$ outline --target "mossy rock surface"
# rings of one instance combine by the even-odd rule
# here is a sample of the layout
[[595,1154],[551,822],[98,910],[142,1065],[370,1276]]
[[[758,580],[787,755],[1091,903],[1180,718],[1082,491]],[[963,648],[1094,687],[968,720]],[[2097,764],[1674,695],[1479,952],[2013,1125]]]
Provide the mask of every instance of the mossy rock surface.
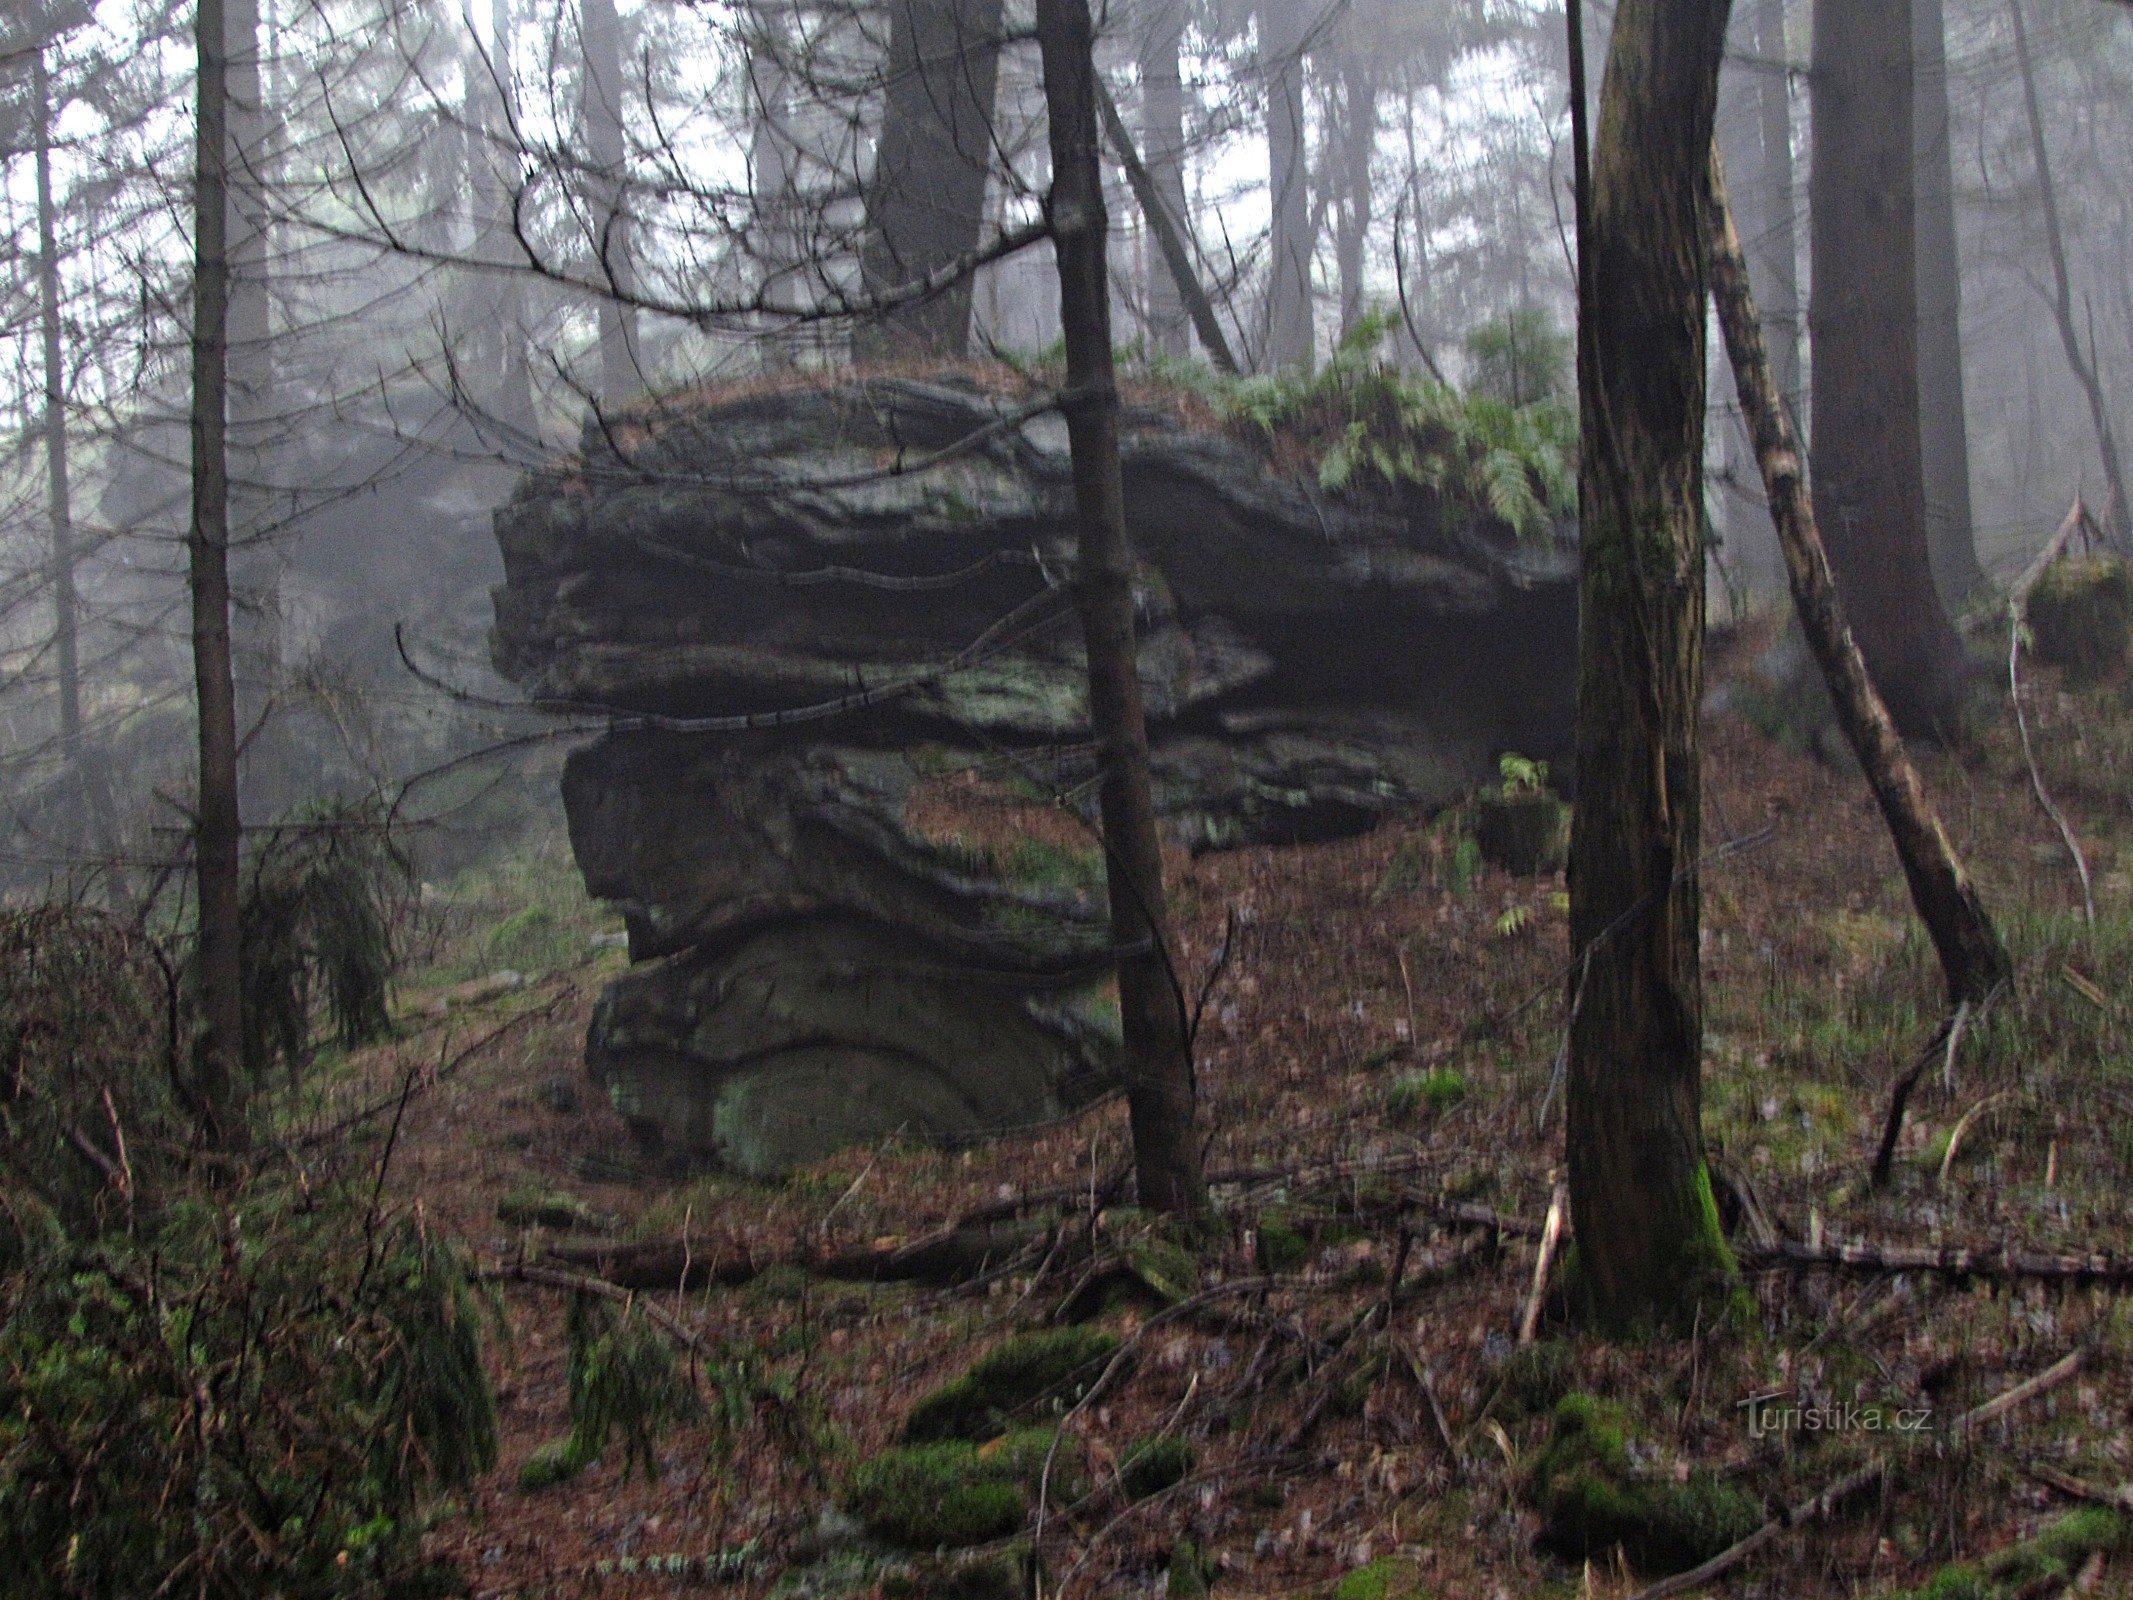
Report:
[[583,1450],[574,1435],[567,1435],[539,1445],[525,1460],[518,1473],[518,1486],[524,1492],[535,1493],[572,1481],[595,1459],[593,1454]]
[[1034,1429],[1006,1435],[981,1447],[966,1440],[945,1440],[890,1449],[858,1465],[847,1481],[841,1504],[875,1536],[904,1549],[924,1551],[961,1548],[1005,1537],[1021,1530],[1050,1459],[1049,1496],[1057,1503],[1077,1498],[1086,1488],[1076,1447],[1052,1429]]
[[620,1228],[619,1220],[600,1212],[579,1198],[564,1192],[517,1188],[498,1201],[496,1214],[499,1221],[511,1227],[542,1227],[560,1231],[611,1232]]
[[2133,1550],[2133,1524],[2124,1515],[2099,1507],[2085,1507],[2060,1518],[2031,1538],[1977,1562],[1952,1565],[1941,1569],[1921,1588],[1893,1593],[1886,1600],[2015,1600],[2018,1596],[2059,1593],[2095,1554],[2109,1555]]
[[2026,605],[2033,650],[2037,660],[2060,667],[2074,682],[2091,682],[2108,675],[2124,661],[2127,652],[2129,621],[2133,621],[2133,583],[2124,560],[2110,556],[2060,560],[2049,567],[2031,592]]
[[1757,1500],[1699,1468],[1681,1482],[1638,1477],[1630,1458],[1628,1417],[1620,1406],[1585,1393],[1572,1393],[1556,1403],[1549,1440],[1534,1463],[1529,1482],[1532,1501],[1542,1517],[1541,1547],[1569,1560],[1600,1559],[1617,1547],[1640,1574],[1667,1574],[1685,1570],[1731,1546],[1763,1524],[1763,1509]]
[[1117,1336],[1099,1328],[1068,1326],[1015,1336],[977,1362],[966,1374],[919,1400],[906,1421],[905,1438],[913,1444],[949,1440],[982,1441],[1005,1434],[1014,1415],[1056,1391],[1063,1397],[1072,1393],[1077,1381],[1090,1381],[1120,1346]]

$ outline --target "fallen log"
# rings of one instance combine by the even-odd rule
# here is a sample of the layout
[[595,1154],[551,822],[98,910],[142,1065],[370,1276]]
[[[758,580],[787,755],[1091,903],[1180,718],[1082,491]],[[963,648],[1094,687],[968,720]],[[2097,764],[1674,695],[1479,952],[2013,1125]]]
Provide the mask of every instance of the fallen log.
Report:
[[912,1282],[946,1288],[997,1267],[1047,1234],[1046,1226],[1025,1221],[1002,1220],[952,1226],[899,1245],[826,1254],[799,1253],[768,1258],[677,1238],[624,1243],[568,1243],[549,1248],[549,1258],[595,1272],[605,1281],[630,1290],[689,1290],[746,1285],[771,1267],[788,1266],[821,1278],[851,1282]]
[[1826,1243],[1817,1245],[1786,1239],[1769,1245],[1740,1247],[1736,1254],[1744,1267],[1807,1270],[1818,1268],[1871,1273],[1923,1273],[1955,1279],[2037,1280],[2133,1289],[2133,1257],[2109,1253],[2053,1254],[2012,1249],[1992,1250],[1874,1245],[1869,1243]]

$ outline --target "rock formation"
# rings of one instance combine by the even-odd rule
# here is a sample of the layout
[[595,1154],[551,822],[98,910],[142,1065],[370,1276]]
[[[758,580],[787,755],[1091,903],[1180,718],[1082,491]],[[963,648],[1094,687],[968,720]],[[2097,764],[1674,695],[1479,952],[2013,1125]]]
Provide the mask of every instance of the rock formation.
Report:
[[[613,730],[570,758],[563,785],[573,844],[590,889],[624,909],[635,967],[602,1000],[588,1042],[589,1067],[648,1147],[671,1159],[773,1171],[857,1138],[975,1136],[1058,1116],[1102,1087],[1111,1052],[1100,855],[1089,849],[986,852],[912,828],[906,802],[924,777],[983,758],[1077,797],[1088,792],[1081,661],[1071,603],[1072,493],[1063,424],[965,378],[859,378],[695,396],[589,436],[567,471],[527,480],[496,520],[507,580],[496,592],[495,664],[543,706],[613,716]],[[1160,807],[1194,849],[1360,832],[1391,811],[1442,804],[1488,774],[1504,748],[1563,763],[1568,752],[1575,574],[1567,540],[1528,543],[1420,485],[1338,496],[1185,407],[1128,406],[1123,447],[1130,530],[1142,572],[1143,672]]]

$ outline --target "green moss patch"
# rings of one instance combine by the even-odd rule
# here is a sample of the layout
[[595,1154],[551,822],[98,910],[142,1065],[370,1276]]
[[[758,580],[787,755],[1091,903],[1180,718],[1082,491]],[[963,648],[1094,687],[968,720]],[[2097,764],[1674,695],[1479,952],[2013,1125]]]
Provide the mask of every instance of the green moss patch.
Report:
[[953,1549],[1007,1537],[1023,1527],[1048,1458],[1052,1464],[1049,1492],[1056,1503],[1076,1498],[1085,1488],[1077,1452],[1070,1441],[1060,1439],[1055,1452],[1056,1429],[1036,1429],[1010,1434],[981,1447],[966,1440],[949,1440],[890,1449],[858,1465],[847,1480],[842,1505],[877,1537],[909,1550]]
[[1387,1109],[1391,1115],[1400,1120],[1411,1120],[1425,1114],[1439,1114],[1460,1103],[1469,1094],[1469,1084],[1464,1075],[1453,1069],[1440,1068],[1403,1074],[1396,1078],[1387,1093]]
[[521,1490],[530,1493],[539,1492],[573,1480],[592,1462],[593,1455],[583,1450],[575,1434],[548,1441],[536,1448],[523,1463],[518,1474],[518,1484]]
[[1385,1557],[1371,1562],[1346,1574],[1331,1588],[1329,1600],[1424,1600],[1419,1572],[1412,1563],[1395,1557]]
[[1921,1588],[1890,1595],[1887,1600],[2013,1600],[2016,1596],[2055,1592],[2073,1579],[2092,1555],[2119,1552],[2133,1546],[2133,1526],[2120,1514],[2098,1507],[2079,1509],[2053,1522],[2034,1537],[1978,1562],[1953,1565],[1941,1569]]
[[1311,1241],[1279,1211],[1268,1211],[1259,1216],[1256,1233],[1257,1258],[1262,1271],[1271,1274],[1294,1272],[1304,1265],[1311,1253]]
[[1078,1379],[1086,1381],[1118,1350],[1118,1337],[1101,1329],[1070,1326],[1016,1336],[980,1360],[964,1375],[921,1399],[907,1418],[904,1435],[912,1444],[948,1440],[982,1441],[1004,1434],[1013,1415],[1056,1391],[1064,1396]]
[[1753,1532],[1764,1520],[1760,1502],[1699,1468],[1681,1482],[1640,1477],[1632,1466],[1627,1416],[1619,1405],[1582,1393],[1572,1393],[1555,1404],[1550,1439],[1534,1464],[1528,1483],[1532,1501],[1543,1518],[1541,1547],[1571,1560],[1601,1558],[1618,1546],[1637,1571],[1654,1574],[1675,1573],[1701,1562]]

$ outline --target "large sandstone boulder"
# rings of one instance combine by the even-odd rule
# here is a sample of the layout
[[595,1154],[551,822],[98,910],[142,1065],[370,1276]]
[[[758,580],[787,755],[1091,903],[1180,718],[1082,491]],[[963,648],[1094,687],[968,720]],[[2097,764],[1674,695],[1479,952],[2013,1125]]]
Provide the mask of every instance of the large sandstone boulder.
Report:
[[[571,757],[563,786],[574,846],[591,890],[623,907],[638,967],[612,988],[593,1023],[588,1062],[647,1144],[674,1159],[770,1171],[866,1136],[970,1137],[1059,1115],[1102,1086],[1113,1052],[1099,854],[1027,860],[920,833],[906,816],[914,787],[946,766],[1009,759],[1069,796],[1089,794],[1082,653],[1068,595],[1075,535],[1064,426],[967,380],[871,377],[700,395],[595,435],[565,472],[528,479],[496,520],[507,580],[496,592],[495,663],[543,706],[617,715],[617,729]],[[1487,776],[1502,749],[1567,762],[1574,646],[1574,556],[1565,538],[1533,543],[1419,485],[1337,497],[1218,426],[1154,406],[1128,408],[1123,447],[1159,808],[1193,848],[1349,835],[1395,810],[1440,805]]]

